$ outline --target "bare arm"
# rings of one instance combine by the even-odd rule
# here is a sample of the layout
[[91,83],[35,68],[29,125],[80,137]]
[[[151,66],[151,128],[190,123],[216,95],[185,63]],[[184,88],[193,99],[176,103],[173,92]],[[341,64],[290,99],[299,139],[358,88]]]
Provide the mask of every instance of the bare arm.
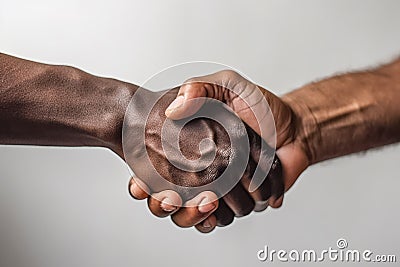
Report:
[[283,100],[290,105],[301,125],[299,134],[299,138],[303,140],[304,148],[311,164],[325,160],[393,143],[400,142],[400,58],[390,64],[371,70],[340,75],[309,84],[284,96]]
[[[208,232],[214,229],[216,223],[229,224],[235,215],[243,215],[252,211],[256,205],[254,199],[238,184],[233,188],[220,209],[216,194],[205,190],[197,195],[185,196],[184,201],[192,197],[181,210],[182,200],[178,193],[169,190],[165,193],[158,193],[160,185],[156,182],[165,180],[188,187],[206,184],[218,178],[229,162],[232,155],[238,154],[237,148],[230,146],[230,140],[220,126],[211,120],[203,118],[196,119],[185,125],[179,135],[184,141],[182,147],[173,147],[175,155],[180,155],[179,149],[182,148],[182,153],[197,158],[201,158],[201,150],[194,149],[204,138],[218,136],[215,140],[216,148],[216,158],[204,171],[192,172],[181,170],[170,163],[166,157],[161,144],[161,126],[166,119],[164,113],[166,108],[176,96],[178,88],[166,92],[153,92],[143,89],[142,93],[135,95],[138,103],[127,106],[139,87],[121,81],[94,76],[72,67],[48,65],[21,59],[0,53],[0,144],[52,145],[57,146],[100,146],[110,148],[126,161],[140,178],[151,177],[145,181],[154,182],[130,191],[139,192],[138,198],[147,198],[149,193],[153,194],[149,201],[157,210],[152,210],[154,214],[163,217],[171,214],[175,223],[183,227],[196,226],[201,232]],[[248,134],[251,140],[256,140],[252,146],[253,154],[261,153],[261,140],[254,131],[249,130],[240,134]],[[276,164],[274,174],[269,175],[279,190],[283,192],[283,182],[280,175],[280,165]],[[124,127],[129,148],[122,150],[122,131],[126,111],[128,124]],[[146,165],[141,161],[132,159],[132,155],[141,155],[148,152],[150,164]],[[226,122],[229,118],[235,119],[232,124],[238,123],[238,119],[226,110],[219,112]],[[245,163],[251,168],[257,165],[254,158]],[[164,179],[153,179],[152,170]],[[208,227],[203,227],[202,221],[212,221]],[[246,172],[241,179],[249,179],[250,174]],[[174,157],[185,162],[186,158]],[[146,110],[151,110],[149,115]]]
[[[253,110],[261,112],[265,109],[259,100],[262,96],[266,99],[273,115],[276,128],[276,152],[282,162],[282,172],[286,191],[290,188],[305,169],[312,164],[325,160],[393,143],[400,141],[400,59],[389,64],[372,70],[339,75],[306,85],[281,97],[279,97],[247,80],[239,74],[232,71],[222,71],[206,76],[189,79],[187,84],[181,87],[174,105],[166,110],[167,116],[172,119],[180,119],[194,114],[198,109],[192,107],[188,104],[190,100],[200,97],[206,97],[215,98],[228,104],[244,122],[265,139],[260,130],[262,126],[255,118]],[[280,207],[283,197],[277,198],[268,198],[269,206]]]
[[132,94],[136,91],[136,86],[111,79],[102,78],[94,76],[72,67],[48,65],[21,59],[0,53],[0,144],[52,145],[73,146],[97,146],[110,147],[121,156],[120,140],[122,123],[125,109]]

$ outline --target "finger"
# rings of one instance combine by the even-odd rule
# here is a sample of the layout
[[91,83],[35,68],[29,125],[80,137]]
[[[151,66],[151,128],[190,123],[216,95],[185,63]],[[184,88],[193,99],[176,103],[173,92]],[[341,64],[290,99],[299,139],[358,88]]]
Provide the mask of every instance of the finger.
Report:
[[265,210],[269,207],[269,200],[264,200],[266,201],[257,201],[254,209],[255,212],[261,212]]
[[[249,193],[253,199],[255,203],[254,211],[259,212],[264,210],[269,206],[269,202],[268,201],[271,195],[271,186],[270,182],[268,178],[266,178],[263,182],[258,188],[258,189],[250,193]],[[246,178],[241,180],[243,187],[248,189],[250,185],[250,179]]]
[[152,196],[148,198],[148,206],[150,210],[155,216],[160,217],[165,217],[170,215],[177,211],[182,205],[182,201],[180,196],[179,195],[179,194],[174,191],[170,190],[167,190],[153,194],[152,195]]
[[197,112],[205,102],[203,98],[207,96],[207,88],[212,87],[212,85],[203,83],[195,82],[194,83],[188,82],[190,83],[183,84],[180,88],[177,98],[169,105],[165,112],[165,114],[168,118],[176,120],[191,116]]
[[236,217],[240,217],[245,216],[252,212],[255,206],[254,200],[252,198],[249,193],[245,190],[241,184],[242,183],[238,183],[228,194],[223,197],[223,199],[227,205],[234,213]]
[[[267,176],[261,169],[257,169],[257,174],[252,174],[264,177],[261,185],[257,187],[256,191],[251,191],[251,184],[253,176],[244,175],[241,182],[245,189],[249,191],[256,204],[254,210],[257,211],[261,211],[265,210],[269,206],[275,208],[279,208],[282,204],[283,200],[284,188],[285,190],[284,183],[279,158],[276,157]],[[254,161],[250,160],[248,165],[254,165]]]
[[147,198],[148,196],[147,192],[149,192],[148,188],[141,180],[136,177],[131,177],[130,182],[129,180],[128,190],[129,194],[135,199],[141,200]]
[[249,186],[245,188],[250,192],[257,190],[266,179],[268,174],[272,171],[276,171],[271,168],[271,160],[273,161],[275,155],[275,151],[258,135],[250,128],[246,128],[249,134],[249,135],[253,137],[251,143],[252,144],[250,152],[251,156],[251,161],[250,159],[249,164],[254,163],[250,166],[251,170],[250,174],[251,180]]
[[215,229],[217,225],[217,220],[215,215],[211,214],[210,216],[200,223],[196,225],[195,226],[196,229],[202,233],[209,233]]
[[[241,179],[241,183],[244,189],[248,192],[255,202],[254,211],[259,212],[265,210],[268,206],[268,199],[271,195],[270,184],[266,174],[260,169],[258,169],[257,175],[262,175],[263,180],[260,186],[254,191],[250,191],[250,185],[256,170],[257,166],[257,162],[250,156],[249,162],[243,175]],[[253,144],[253,150],[259,149]]]
[[271,188],[269,180],[266,174],[264,173],[260,173],[258,174],[263,175],[264,179],[261,185],[254,191],[250,192],[250,187],[251,181],[255,171],[257,164],[254,160],[255,159],[250,158],[249,163],[243,176],[241,180],[241,182],[245,190],[247,190],[253,199],[255,203],[254,211],[258,212],[261,211],[265,210],[268,206],[268,198],[270,197],[271,193]]
[[198,224],[201,222],[211,214],[218,208],[218,199],[215,193],[208,191],[204,191],[196,196],[196,197],[188,201],[184,205],[184,207],[180,208],[177,212],[173,214],[171,218],[175,224],[181,227],[190,227]]
[[[282,205],[284,190],[285,189],[281,162],[279,158],[268,145],[266,145],[263,140],[258,140],[259,136],[252,142],[251,159],[249,162],[251,177],[252,177],[249,186],[247,180],[243,179],[242,180],[245,184],[245,188],[249,191],[256,194],[252,194],[256,201],[256,202],[260,201],[257,205],[256,210],[263,210],[269,205],[274,208],[278,208]],[[273,155],[272,164],[268,164],[272,155]],[[261,144],[265,144],[264,148],[262,148]]]
[[268,178],[271,184],[271,196],[269,200],[269,205],[273,208],[278,208],[282,205],[283,201],[284,191],[285,188],[283,179],[281,162],[280,161],[278,157],[276,156],[271,166],[271,169],[268,175]]
[[234,213],[228,206],[223,199],[219,199],[219,205],[218,207],[213,214],[215,215],[217,223],[217,226],[223,227],[229,225],[233,222],[235,214]]
[[187,80],[180,88],[177,98],[170,104],[165,113],[168,118],[173,119],[181,119],[192,115],[196,113],[204,103],[204,97],[212,98],[220,101],[224,100],[224,95],[225,90],[224,86],[231,84],[237,84],[237,80],[239,77],[243,80],[245,79],[233,71],[229,70],[221,71],[208,75]]

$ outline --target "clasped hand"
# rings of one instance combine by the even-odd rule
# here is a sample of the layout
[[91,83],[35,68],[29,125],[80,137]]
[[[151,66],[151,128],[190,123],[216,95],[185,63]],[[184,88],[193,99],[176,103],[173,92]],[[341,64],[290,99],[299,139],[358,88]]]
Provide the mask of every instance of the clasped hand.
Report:
[[[291,186],[307,165],[303,142],[297,137],[300,125],[290,107],[280,98],[248,81],[234,71],[222,71],[211,75],[190,79],[178,89],[173,89],[166,92],[152,92],[148,91],[136,96],[142,105],[130,105],[126,113],[124,129],[124,141],[128,144],[124,148],[124,158],[137,176],[130,179],[129,192],[136,199],[147,199],[149,208],[153,214],[159,217],[171,216],[174,223],[181,227],[195,226],[200,232],[209,233],[217,226],[223,227],[231,224],[235,217],[245,216],[254,211],[263,211],[269,206],[277,208],[282,205],[284,192]],[[232,183],[228,192],[218,192],[220,187],[206,187],[219,179],[225,179],[225,183]],[[234,136],[217,121],[233,126],[242,124],[240,119],[245,123],[242,131],[234,130]],[[218,118],[194,117],[204,110]],[[228,107],[212,105],[206,99],[216,99]],[[260,182],[255,188],[251,188],[252,179],[257,175]],[[249,150],[242,146],[243,142],[236,142],[244,138],[248,140]],[[273,122],[275,136],[270,129],[262,130],[267,126]],[[163,125],[168,122],[169,127],[167,131],[163,131]],[[239,171],[240,165],[244,165],[243,172]],[[276,147],[276,152],[271,148],[271,144]],[[261,120],[257,118],[257,113],[261,114]],[[207,139],[213,141],[203,143]],[[183,118],[189,119],[182,123]],[[261,104],[267,103],[268,107]]]

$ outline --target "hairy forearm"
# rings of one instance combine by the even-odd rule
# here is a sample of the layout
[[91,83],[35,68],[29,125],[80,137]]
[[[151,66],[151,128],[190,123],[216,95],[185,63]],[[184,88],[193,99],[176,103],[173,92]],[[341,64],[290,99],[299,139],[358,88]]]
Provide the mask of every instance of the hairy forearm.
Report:
[[311,164],[325,160],[393,143],[400,141],[400,59],[392,63],[373,70],[340,75],[309,84],[284,96],[283,100],[290,106],[300,121],[299,135]]
[[94,76],[72,67],[42,64],[13,57],[0,53],[0,144],[52,145],[69,146],[102,146],[111,148],[121,154],[120,142],[122,125],[124,113],[132,94],[136,91],[136,86],[111,79],[102,78]]

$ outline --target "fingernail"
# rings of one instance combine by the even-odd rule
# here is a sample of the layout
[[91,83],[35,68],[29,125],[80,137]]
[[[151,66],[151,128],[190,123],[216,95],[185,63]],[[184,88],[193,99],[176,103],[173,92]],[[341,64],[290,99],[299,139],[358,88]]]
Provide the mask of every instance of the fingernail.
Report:
[[208,228],[210,228],[212,226],[210,222],[208,221],[210,220],[205,220],[203,223],[203,227]]
[[171,200],[169,198],[165,198],[165,200],[164,198],[160,205],[163,210],[167,212],[171,212],[175,210],[176,208],[177,207],[171,204]]
[[176,109],[183,105],[184,99],[184,97],[185,96],[181,95],[179,96],[170,104],[166,110],[167,113],[171,113]]
[[133,183],[131,186],[131,192],[132,196],[136,198],[139,197],[140,193],[141,195],[141,191],[140,189],[136,183]]
[[214,209],[215,208],[215,204],[214,203],[209,201],[208,198],[204,198],[200,203],[198,209],[201,213],[207,213]]

